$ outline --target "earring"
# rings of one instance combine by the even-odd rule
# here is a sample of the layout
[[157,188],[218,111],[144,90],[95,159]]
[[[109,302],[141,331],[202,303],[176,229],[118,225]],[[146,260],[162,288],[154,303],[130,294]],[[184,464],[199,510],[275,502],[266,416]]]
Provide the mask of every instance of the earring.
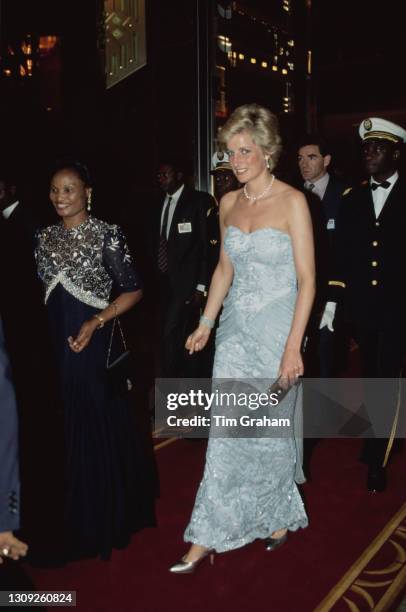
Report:
[[266,159],[266,166],[268,170],[270,170],[270,166],[269,157],[264,158]]
[[91,206],[92,198],[91,193],[90,191],[87,197],[87,211],[90,212],[91,210]]

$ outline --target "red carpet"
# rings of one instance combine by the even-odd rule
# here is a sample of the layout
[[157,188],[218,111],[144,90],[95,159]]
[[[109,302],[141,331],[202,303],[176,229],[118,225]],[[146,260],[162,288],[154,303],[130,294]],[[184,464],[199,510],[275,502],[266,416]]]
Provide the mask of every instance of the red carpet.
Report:
[[[158,450],[157,456],[161,479],[161,498],[158,505],[159,528],[146,530],[135,536],[130,547],[114,554],[110,562],[91,560],[71,564],[63,568],[42,570],[26,566],[25,571],[38,590],[77,590],[77,609],[84,612],[141,611],[191,610],[198,612],[205,610],[257,611],[267,609],[279,612],[313,611],[406,501],[405,453],[397,454],[389,467],[390,488],[381,495],[369,495],[364,486],[366,467],[358,462],[359,442],[351,440],[323,440],[315,448],[312,459],[312,481],[303,486],[303,491],[310,520],[309,528],[290,535],[287,544],[273,553],[266,553],[260,541],[241,549],[216,556],[214,567],[205,562],[196,575],[176,576],[169,574],[168,566],[182,556],[187,547],[182,541],[183,530],[189,518],[203,466],[205,442],[178,441]],[[342,601],[322,610],[349,610]],[[365,604],[359,610],[371,609]]]

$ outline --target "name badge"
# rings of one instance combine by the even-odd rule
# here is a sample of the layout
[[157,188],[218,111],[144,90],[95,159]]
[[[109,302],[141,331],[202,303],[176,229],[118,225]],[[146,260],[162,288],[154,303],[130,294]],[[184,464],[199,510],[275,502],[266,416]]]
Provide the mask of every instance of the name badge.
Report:
[[335,220],[333,219],[329,219],[327,224],[327,228],[328,230],[332,230],[335,229]]
[[178,223],[178,233],[191,233],[192,231],[192,224],[189,222]]

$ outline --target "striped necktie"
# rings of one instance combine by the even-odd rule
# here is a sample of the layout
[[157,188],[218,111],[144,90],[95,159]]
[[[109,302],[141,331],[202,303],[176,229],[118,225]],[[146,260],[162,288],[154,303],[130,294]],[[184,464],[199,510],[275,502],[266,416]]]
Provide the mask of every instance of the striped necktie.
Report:
[[161,273],[166,273],[168,269],[168,252],[167,231],[169,211],[172,198],[170,195],[165,209],[162,226],[160,238],[158,253],[158,268]]

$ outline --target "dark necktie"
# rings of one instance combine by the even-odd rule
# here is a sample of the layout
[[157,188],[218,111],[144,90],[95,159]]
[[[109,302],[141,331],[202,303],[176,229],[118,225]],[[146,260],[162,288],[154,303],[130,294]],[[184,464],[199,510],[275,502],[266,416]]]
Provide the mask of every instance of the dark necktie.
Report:
[[311,183],[309,183],[307,187],[308,191],[313,191],[313,190],[315,186],[315,184]]
[[382,187],[383,189],[387,189],[390,185],[390,183],[389,181],[385,181],[381,183],[374,183],[374,181],[371,185],[371,188],[374,192],[377,188]]
[[168,222],[169,210],[172,198],[170,195],[165,209],[162,226],[160,237],[160,240],[158,252],[158,268],[162,274],[168,271],[168,267],[167,230]]

